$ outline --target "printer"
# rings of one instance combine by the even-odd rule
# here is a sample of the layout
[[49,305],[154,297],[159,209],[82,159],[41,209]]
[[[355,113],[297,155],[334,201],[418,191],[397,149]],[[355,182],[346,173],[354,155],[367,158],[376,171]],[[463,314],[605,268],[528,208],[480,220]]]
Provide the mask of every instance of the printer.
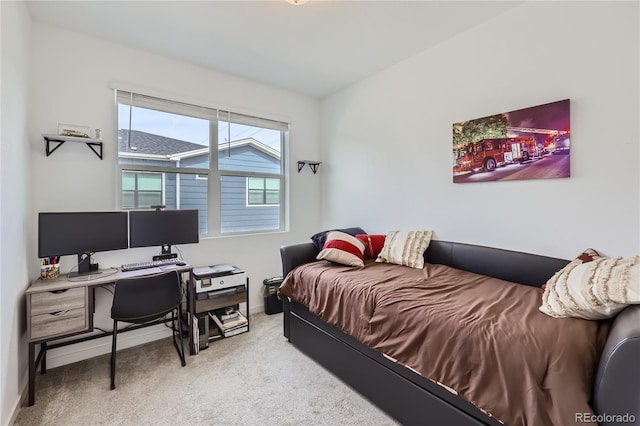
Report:
[[200,267],[193,267],[193,275],[195,279],[195,285],[196,293],[202,293],[234,288],[242,286],[246,286],[246,275],[245,271],[241,270],[234,266],[225,264]]

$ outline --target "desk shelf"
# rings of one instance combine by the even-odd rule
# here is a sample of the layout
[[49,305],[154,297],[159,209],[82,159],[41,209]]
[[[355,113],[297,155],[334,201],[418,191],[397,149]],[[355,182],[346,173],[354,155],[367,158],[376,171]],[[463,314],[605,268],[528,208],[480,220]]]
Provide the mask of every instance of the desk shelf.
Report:
[[225,295],[218,298],[201,300],[196,300],[196,308],[195,310],[196,314],[200,314],[219,309],[225,308],[231,306],[232,306],[247,302],[246,301],[248,294],[246,290],[241,293],[237,293],[233,295]]
[[[245,277],[244,291],[238,291],[232,294],[229,293],[230,288],[210,291],[208,293],[213,296],[206,299],[197,299],[195,280],[188,287],[188,295],[187,299],[188,303],[187,312],[190,320],[189,335],[189,347],[191,355],[197,355],[200,350],[208,348],[209,344],[209,340],[214,340],[214,338],[209,339],[209,314],[215,315],[215,311],[222,310],[228,307],[233,307],[238,306],[238,310],[247,319],[246,330],[240,332],[246,332],[250,330],[249,306],[249,278]],[[223,334],[221,329],[221,334],[220,338],[225,338]],[[245,305],[244,309],[240,309],[240,305]],[[233,334],[226,336],[231,338]]]
[[[78,137],[50,134],[42,134],[45,142],[45,148],[46,156],[48,157],[66,142],[79,142],[84,143],[101,159],[103,159],[103,144],[102,140],[98,139]],[[57,144],[54,146],[51,144]]]

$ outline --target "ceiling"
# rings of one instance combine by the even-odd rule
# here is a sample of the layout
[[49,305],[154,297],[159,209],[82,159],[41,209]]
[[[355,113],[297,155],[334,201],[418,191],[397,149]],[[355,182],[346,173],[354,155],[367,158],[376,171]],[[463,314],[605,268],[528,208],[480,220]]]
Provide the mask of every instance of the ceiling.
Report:
[[33,21],[47,23],[180,60],[284,88],[315,97],[322,98],[461,33],[501,13],[518,6],[522,2],[490,1],[344,1],[311,0],[304,5],[294,6],[282,0],[244,1],[47,1],[27,1]]

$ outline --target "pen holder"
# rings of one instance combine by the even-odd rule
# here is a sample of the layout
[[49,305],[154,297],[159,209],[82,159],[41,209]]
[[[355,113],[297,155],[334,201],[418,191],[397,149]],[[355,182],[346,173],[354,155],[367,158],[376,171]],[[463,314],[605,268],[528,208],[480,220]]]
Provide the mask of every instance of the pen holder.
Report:
[[51,280],[55,279],[59,277],[60,271],[59,264],[51,264],[49,265],[43,265],[41,266],[40,275],[40,279],[43,280]]

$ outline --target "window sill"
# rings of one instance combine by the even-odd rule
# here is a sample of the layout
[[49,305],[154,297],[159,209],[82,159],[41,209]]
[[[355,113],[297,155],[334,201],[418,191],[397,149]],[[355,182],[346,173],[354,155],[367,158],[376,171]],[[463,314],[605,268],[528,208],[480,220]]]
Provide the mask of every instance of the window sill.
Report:
[[287,230],[276,230],[272,231],[265,231],[247,232],[227,233],[216,235],[199,236],[201,240],[211,240],[232,238],[243,237],[250,237],[269,236],[277,234],[287,234],[290,232]]

